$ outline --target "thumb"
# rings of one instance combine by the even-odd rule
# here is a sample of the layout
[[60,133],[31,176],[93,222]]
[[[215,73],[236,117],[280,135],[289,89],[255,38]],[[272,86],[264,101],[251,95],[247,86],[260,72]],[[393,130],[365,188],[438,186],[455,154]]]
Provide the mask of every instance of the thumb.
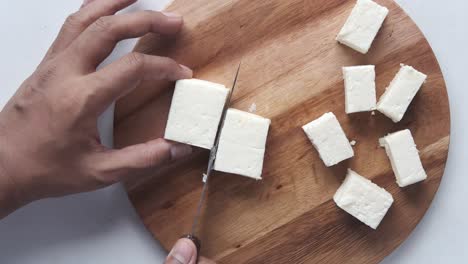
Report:
[[178,240],[168,255],[166,259],[165,264],[196,264],[197,256],[197,249],[194,243],[190,240],[186,238],[183,238]]
[[112,150],[98,153],[98,162],[94,164],[99,164],[102,170],[106,172],[106,178],[112,182],[119,181],[136,172],[146,169],[154,168],[162,165],[165,163],[182,158],[192,153],[192,149],[190,146],[161,139],[157,139],[148,142],[131,146],[118,150]]

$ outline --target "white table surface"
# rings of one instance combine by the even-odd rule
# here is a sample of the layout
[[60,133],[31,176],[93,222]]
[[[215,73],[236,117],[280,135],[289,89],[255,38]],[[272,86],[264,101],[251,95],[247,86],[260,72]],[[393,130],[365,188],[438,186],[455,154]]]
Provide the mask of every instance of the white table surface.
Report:
[[[40,201],[21,209],[0,222],[0,264],[44,264],[59,263],[67,264],[106,263],[123,264],[131,263],[140,264],[161,263],[165,253],[151,237],[138,218],[121,187],[117,185],[100,191]],[[416,22],[428,39],[441,65],[449,92],[452,123],[451,143],[446,171],[440,188],[429,211],[405,243],[387,258],[384,263],[460,263],[468,261],[467,239],[468,235],[466,196],[468,181],[466,174],[468,170],[468,143],[466,135],[468,124],[466,116],[468,93],[465,80],[468,57],[466,45],[468,41],[468,1],[462,0],[441,1],[437,0],[397,0]],[[80,6],[81,0],[59,1],[55,0],[27,1],[23,0],[0,0],[0,108],[4,105],[20,84],[35,68],[53,39],[65,17]],[[112,108],[101,118],[100,129],[104,141],[110,146],[112,141]],[[170,0],[141,0],[133,9],[160,9]],[[134,42],[129,40],[119,45],[111,60],[130,50]]]

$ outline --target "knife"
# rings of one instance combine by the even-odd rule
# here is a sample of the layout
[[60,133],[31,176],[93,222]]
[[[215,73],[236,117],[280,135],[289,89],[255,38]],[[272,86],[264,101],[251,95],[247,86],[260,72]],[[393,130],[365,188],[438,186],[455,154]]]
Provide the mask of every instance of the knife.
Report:
[[208,164],[206,173],[203,176],[203,186],[201,194],[196,210],[191,229],[191,233],[183,236],[182,238],[187,238],[191,240],[195,244],[197,248],[197,253],[201,252],[200,251],[201,245],[201,241],[196,235],[197,228],[200,220],[202,208],[205,199],[207,195],[208,183],[209,178],[213,170],[220,138],[221,131],[223,127],[226,116],[227,111],[230,105],[232,96],[235,89],[241,66],[241,62],[239,62],[231,90],[230,91],[226,100],[226,102],[222,112],[221,121],[219,125],[217,134],[215,138],[215,143],[210,152]]

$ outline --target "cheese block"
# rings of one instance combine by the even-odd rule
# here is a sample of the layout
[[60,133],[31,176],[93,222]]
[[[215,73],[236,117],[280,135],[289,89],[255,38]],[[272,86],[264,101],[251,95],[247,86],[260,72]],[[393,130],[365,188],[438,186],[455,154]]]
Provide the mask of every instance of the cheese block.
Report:
[[334,114],[330,112],[323,115],[319,118],[307,124],[302,127],[307,136],[317,150],[321,158],[327,167],[332,166],[342,161],[350,158],[354,156],[354,152],[344,132]]
[[336,38],[337,41],[361,53],[366,54],[368,51],[373,41],[384,21],[389,11],[386,7],[381,6],[370,0],[357,0],[356,4],[352,10],[350,15],[342,28]]
[[377,228],[389,209],[393,202],[393,196],[385,190],[364,177],[349,169],[347,175],[344,181],[335,194],[333,198],[338,207],[342,209],[373,229]]
[[400,69],[380,99],[377,105],[377,110],[384,114],[395,122],[399,122],[403,117],[408,107],[416,94],[426,79],[426,75],[409,66],[402,64]]
[[344,81],[345,93],[345,111],[347,114],[359,112],[371,111],[375,109],[376,105],[375,73],[375,65],[366,65],[364,66],[357,66],[343,67],[342,69]]
[[395,174],[397,183],[401,188],[417,182],[425,180],[427,176],[420,159],[419,154],[410,130],[406,129],[388,135],[385,137],[380,139],[380,145],[385,148],[387,154],[390,160],[392,168]]
[[196,79],[185,79],[176,82],[175,89],[171,105],[164,137],[166,139],[175,141],[207,149],[211,149],[213,147],[219,124],[229,91],[224,85]]
[[257,179],[261,179],[265,149],[268,131],[271,122],[270,120],[254,114],[234,109],[228,109],[221,133],[214,167],[215,170],[230,173],[236,174]]

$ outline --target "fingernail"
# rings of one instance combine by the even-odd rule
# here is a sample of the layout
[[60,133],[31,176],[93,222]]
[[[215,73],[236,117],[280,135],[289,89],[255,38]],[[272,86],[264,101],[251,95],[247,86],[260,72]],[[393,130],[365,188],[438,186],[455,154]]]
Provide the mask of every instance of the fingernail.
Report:
[[192,152],[192,147],[188,145],[182,144],[179,144],[171,146],[170,153],[171,151],[171,159],[174,160],[182,158],[191,154]]
[[166,17],[173,18],[181,18],[182,16],[176,13],[168,12],[162,12]]
[[179,64],[181,68],[185,71],[188,77],[186,78],[191,78],[193,75],[193,71],[188,67],[184,65],[180,64]]
[[179,239],[171,251],[168,256],[168,259],[171,259],[176,261],[180,264],[189,264],[191,260],[195,258],[196,256],[196,250],[193,244],[186,239]]

